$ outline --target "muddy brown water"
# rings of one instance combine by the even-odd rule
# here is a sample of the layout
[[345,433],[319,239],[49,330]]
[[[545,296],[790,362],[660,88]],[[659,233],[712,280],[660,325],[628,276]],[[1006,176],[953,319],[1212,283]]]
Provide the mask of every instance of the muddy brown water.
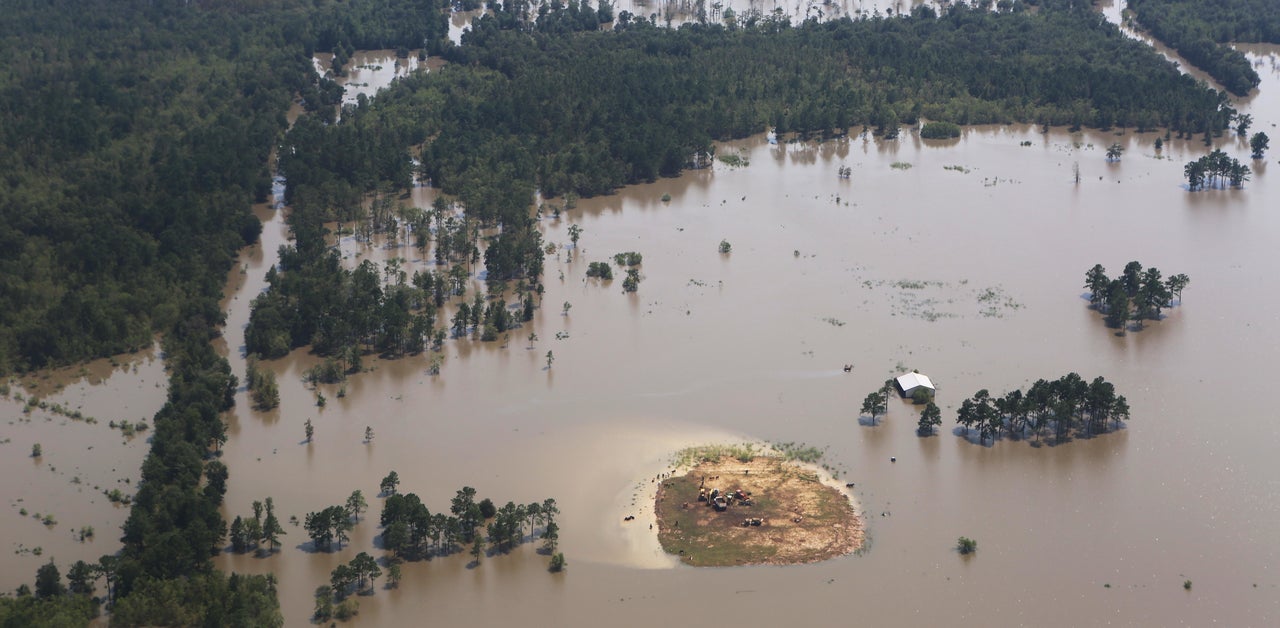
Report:
[[[472,567],[462,554],[406,565],[401,588],[360,597],[360,625],[498,623],[651,625],[654,621],[760,623],[848,620],[880,625],[1274,625],[1279,614],[1280,467],[1273,456],[1280,436],[1267,392],[1277,371],[1270,358],[1280,344],[1274,278],[1280,195],[1237,137],[1218,142],[1256,171],[1245,189],[1188,194],[1181,185],[1181,165],[1207,151],[1198,140],[1152,148],[1156,134],[1079,133],[1018,126],[970,128],[955,142],[852,140],[819,144],[774,144],[765,135],[719,147],[748,157],[746,168],[717,167],[587,200],[558,220],[543,219],[547,240],[567,244],[570,223],[584,228],[575,261],[548,258],[545,306],[505,344],[450,339],[441,375],[430,376],[425,358],[374,360],[321,410],[301,376],[318,359],[301,351],[267,365],[278,374],[283,404],[270,413],[251,411],[243,394],[230,418],[228,516],[249,514],[251,501],[272,496],[283,521],[335,504],[360,488],[372,507],[340,553],[308,552],[304,530],[287,523],[284,550],[269,558],[223,554],[219,568],[277,575],[287,624],[306,625],[314,591],[338,563],[376,547],[377,482],[392,469],[434,510],[445,510],[455,490],[466,484],[499,503],[557,498],[568,570],[552,575],[532,543]],[[646,525],[655,477],[683,445],[747,440],[799,441],[826,448],[825,462],[850,483],[868,519],[869,547],[865,553],[804,567],[684,568],[660,552]],[[71,468],[115,482],[108,469],[140,464],[146,436],[130,442],[112,461],[88,457],[124,439],[104,425],[109,415],[149,417],[164,399],[159,360],[143,361],[134,380],[118,371],[81,402],[101,424],[20,420],[20,404],[6,402],[5,496],[9,509],[4,587],[28,581],[50,555],[61,563],[110,552],[124,512],[71,482]],[[980,387],[998,393],[1070,371],[1107,377],[1129,400],[1134,418],[1126,430],[1045,448],[1018,441],[978,446],[952,434],[955,407]],[[1142,331],[1116,337],[1084,303],[1082,274],[1096,262],[1116,273],[1130,259],[1192,277],[1183,305]],[[278,246],[288,240],[283,211],[261,206],[264,234],[228,276],[225,350],[242,376],[243,324]],[[918,438],[913,407],[895,402],[879,427],[860,426],[856,411],[865,395],[898,371],[913,367],[935,378],[945,422],[939,436]],[[1246,46],[1265,80],[1262,92],[1241,102],[1260,129],[1280,138],[1276,46]],[[584,278],[587,264],[630,249],[644,253],[643,282],[635,295]],[[405,257],[411,270],[423,264],[415,249],[367,248],[345,241],[348,259]],[[16,513],[21,505],[56,513],[53,530]],[[964,560],[953,549],[960,534],[978,540],[978,555]],[[98,539],[86,548],[70,535],[83,521],[95,526]],[[1106,163],[1104,150],[1115,141],[1127,148],[1119,163]],[[316,424],[315,443],[301,443],[306,419]],[[45,443],[41,462],[27,458],[33,441]],[[841,164],[854,169],[849,181],[835,176]],[[41,545],[42,557],[19,550]]]

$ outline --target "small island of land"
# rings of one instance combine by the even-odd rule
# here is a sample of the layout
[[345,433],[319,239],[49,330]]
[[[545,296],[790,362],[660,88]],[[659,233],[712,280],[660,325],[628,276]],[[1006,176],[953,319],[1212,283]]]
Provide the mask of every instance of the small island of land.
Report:
[[848,496],[835,487],[823,484],[817,472],[778,456],[760,455],[744,458],[725,455],[693,465],[686,475],[663,479],[656,494],[655,505],[659,542],[665,551],[679,556],[687,565],[708,566],[811,563],[850,553],[863,547],[864,527]]

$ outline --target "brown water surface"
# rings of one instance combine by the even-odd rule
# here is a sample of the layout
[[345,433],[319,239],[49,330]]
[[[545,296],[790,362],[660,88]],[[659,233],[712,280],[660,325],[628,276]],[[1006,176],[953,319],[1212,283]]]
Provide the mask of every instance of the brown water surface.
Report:
[[[371,498],[390,469],[435,512],[464,484],[499,502],[558,499],[568,572],[550,575],[532,543],[471,568],[463,555],[407,565],[401,588],[360,598],[362,624],[537,622],[583,626],[711,619],[741,625],[824,621],[835,613],[876,625],[1272,625],[1280,614],[1279,467],[1273,453],[1280,439],[1265,393],[1276,373],[1269,356],[1280,346],[1273,277],[1280,198],[1238,137],[1218,144],[1256,170],[1246,189],[1187,193],[1181,166],[1208,150],[1197,140],[1152,147],[1157,134],[1049,131],[1017,126],[971,128],[956,142],[850,140],[820,144],[776,144],[761,136],[719,147],[748,157],[746,168],[716,167],[586,200],[559,219],[543,219],[547,240],[567,245],[569,224],[583,227],[580,254],[548,258],[546,306],[505,344],[450,339],[441,375],[428,375],[426,357],[377,360],[320,409],[301,376],[318,359],[301,351],[269,365],[279,376],[283,404],[271,413],[252,412],[241,398],[224,458],[232,470],[226,514],[247,514],[252,500],[273,496],[284,519],[340,503],[356,488]],[[826,460],[854,489],[869,518],[870,548],[863,554],[803,567],[684,569],[662,554],[644,524],[654,475],[668,468],[670,453],[690,443],[749,440],[803,441],[827,448]],[[953,434],[955,407],[980,387],[999,393],[1071,371],[1112,381],[1133,407],[1127,430],[1052,446],[1008,441],[980,447]],[[1097,262],[1116,274],[1130,259],[1193,278],[1183,305],[1145,329],[1118,336],[1085,306],[1083,272]],[[219,567],[278,574],[288,624],[306,623],[312,590],[358,551],[376,552],[378,499],[342,552],[311,553],[302,528],[289,526],[283,551],[269,558],[223,555]],[[910,367],[934,377],[946,423],[937,437],[915,436],[916,409],[896,402],[879,427],[860,426],[856,408],[884,379]],[[248,304],[286,231],[277,211],[266,224],[264,244],[246,251],[247,274],[231,281],[228,342],[239,347]],[[643,282],[634,296],[584,277],[587,264],[629,249],[644,253]],[[1243,47],[1264,73],[1264,91],[1240,103],[1261,130],[1278,122],[1276,47]],[[404,257],[410,272],[423,264],[416,250],[344,245],[348,259]],[[964,560],[953,549],[960,534],[979,541],[978,555]],[[1107,163],[1104,147],[1118,141],[1126,150],[1120,162]],[[302,443],[307,418],[316,426],[315,442]],[[840,165],[853,167],[849,181],[835,176]]]

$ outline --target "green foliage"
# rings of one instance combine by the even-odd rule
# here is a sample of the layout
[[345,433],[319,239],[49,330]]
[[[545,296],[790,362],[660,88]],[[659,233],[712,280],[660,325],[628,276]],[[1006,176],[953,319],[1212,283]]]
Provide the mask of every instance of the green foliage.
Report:
[[1192,64],[1206,72],[1235,95],[1243,96],[1260,83],[1260,78],[1243,54],[1224,44],[1231,42],[1257,42],[1280,43],[1280,14],[1270,0],[1218,0],[1211,2],[1196,0],[1129,0],[1128,9],[1134,12],[1138,21],[1157,38],[1171,47]]
[[622,286],[624,293],[632,293],[637,291],[641,278],[638,268],[633,267],[628,267],[626,271],[626,275],[623,281]]
[[612,267],[606,262],[591,262],[586,273],[587,277],[598,278],[608,281],[613,279]]
[[1113,281],[1107,277],[1104,266],[1097,264],[1086,272],[1086,281],[1084,287],[1090,291],[1090,302],[1096,308],[1105,313],[1108,326],[1115,328],[1123,328],[1127,321],[1159,320],[1163,308],[1172,306],[1175,294],[1181,304],[1181,293],[1191,281],[1186,274],[1177,274],[1163,281],[1161,271],[1153,267],[1144,270],[1140,262],[1133,261],[1126,265],[1123,276]]
[[1263,132],[1257,132],[1250,138],[1251,156],[1254,159],[1262,159],[1266,150],[1269,148],[1269,137]]
[[952,122],[938,121],[925,122],[920,131],[920,137],[924,139],[950,139],[960,137],[961,131],[960,126]]
[[861,407],[860,411],[862,415],[869,416],[874,425],[876,417],[887,412],[887,402],[888,398],[884,391],[878,390],[867,395]]
[[726,240],[722,240],[719,244],[718,249],[720,254],[727,254],[731,253],[732,247],[730,243]]
[[816,463],[822,458],[824,454],[823,450],[813,446],[808,446],[802,443],[784,442],[786,443],[773,443],[771,446],[782,455],[784,459],[791,461],[798,461],[806,463]]
[[996,437],[1004,432],[1011,436],[1025,436],[1029,429],[1038,439],[1046,428],[1052,426],[1059,443],[1074,433],[1089,435],[1105,430],[1109,420],[1116,429],[1130,418],[1130,411],[1126,398],[1116,393],[1114,385],[1099,376],[1089,383],[1073,372],[1051,382],[1041,379],[1034,382],[1025,394],[1020,390],[1013,390],[1001,397],[992,397],[986,389],[980,390],[970,398],[963,401],[957,413],[957,423],[967,430],[976,430],[982,442]]
[[931,401],[929,401],[921,413],[917,426],[917,433],[921,436],[928,436],[933,435],[936,428],[942,424],[941,412],[938,406]]
[[248,389],[255,408],[259,410],[269,410],[278,407],[280,400],[279,390],[274,371],[260,368],[256,356],[250,356],[246,361],[246,376]]
[[615,254],[613,258],[616,265],[623,267],[639,266],[643,261],[643,255],[640,253],[632,251]]
[[976,552],[977,547],[977,543],[975,540],[962,536],[957,540],[957,550],[963,555],[970,555]]
[[262,626],[266,627],[283,626],[283,619],[279,611],[274,576],[232,574],[228,577],[218,573],[205,573],[183,578],[164,580],[145,578],[138,582],[130,595],[118,601],[112,610],[112,626],[186,626],[209,625]]
[[552,572],[560,572],[564,570],[567,564],[563,553],[558,552],[552,555],[549,566],[549,570]]
[[88,595],[62,595],[44,598],[38,598],[29,594],[16,597],[4,596],[0,598],[0,626],[86,626],[97,614],[97,606]]
[[43,452],[41,443],[36,443],[32,445],[31,454],[31,458],[38,458],[42,457]]

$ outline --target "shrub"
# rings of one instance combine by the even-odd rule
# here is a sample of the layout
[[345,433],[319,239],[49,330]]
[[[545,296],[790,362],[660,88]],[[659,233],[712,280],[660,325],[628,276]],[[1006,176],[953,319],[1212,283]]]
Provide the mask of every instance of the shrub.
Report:
[[961,134],[961,129],[957,124],[949,122],[936,121],[925,123],[921,129],[920,136],[925,139],[950,139],[959,137]]
[[976,541],[966,537],[962,536],[958,538],[957,547],[958,551],[963,555],[969,555],[975,553],[977,545]]

